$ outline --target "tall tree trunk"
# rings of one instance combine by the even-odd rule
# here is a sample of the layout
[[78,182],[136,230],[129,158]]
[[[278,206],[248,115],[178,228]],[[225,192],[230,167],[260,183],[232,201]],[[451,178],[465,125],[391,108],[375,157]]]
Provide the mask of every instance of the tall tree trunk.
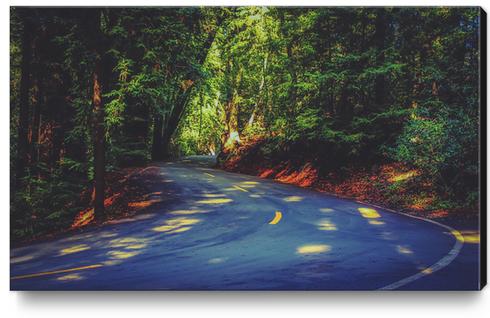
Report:
[[107,89],[108,75],[108,62],[105,54],[106,48],[106,41],[103,33],[101,29],[101,17],[102,13],[101,9],[87,9],[88,17],[86,20],[87,26],[91,33],[90,45],[95,57],[94,69],[92,75],[92,104],[93,110],[92,123],[93,127],[94,171],[94,210],[95,218],[100,221],[105,218],[104,204],[105,192],[105,113],[103,97],[104,90]]
[[18,180],[24,177],[28,160],[29,142],[28,138],[29,122],[29,97],[30,81],[32,50],[32,33],[33,35],[32,25],[27,12],[28,8],[24,8],[21,10],[24,23],[22,37],[22,50],[21,73],[20,87],[19,106],[19,113],[17,151],[16,179]]
[[94,183],[95,196],[94,205],[94,209],[95,217],[99,220],[103,219],[105,215],[104,207],[105,177],[105,145],[104,112],[104,105],[102,100],[101,59],[97,58],[95,69],[93,73],[93,102],[94,136]]

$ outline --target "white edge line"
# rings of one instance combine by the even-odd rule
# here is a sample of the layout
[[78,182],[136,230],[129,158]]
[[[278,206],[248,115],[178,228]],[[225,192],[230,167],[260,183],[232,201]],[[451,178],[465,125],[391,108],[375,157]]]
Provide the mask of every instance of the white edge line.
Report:
[[464,236],[460,232],[453,228],[433,220],[404,213],[377,205],[356,200],[353,200],[357,203],[378,208],[378,209],[400,215],[420,220],[434,224],[444,228],[452,235],[455,240],[455,242],[451,250],[442,258],[432,265],[417,273],[380,288],[377,290],[394,290],[426,276],[432,274],[449,265],[459,254],[464,244]]

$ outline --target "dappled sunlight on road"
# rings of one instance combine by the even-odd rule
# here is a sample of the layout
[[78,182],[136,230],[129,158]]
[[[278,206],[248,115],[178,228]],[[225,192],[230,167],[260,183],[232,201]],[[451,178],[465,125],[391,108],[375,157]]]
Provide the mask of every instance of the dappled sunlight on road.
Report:
[[290,196],[283,198],[284,201],[289,202],[301,202],[304,198],[305,197],[297,196]]
[[56,280],[61,281],[74,281],[82,280],[84,277],[82,275],[78,274],[70,274],[62,276],[56,278]]
[[325,253],[330,251],[331,250],[331,246],[324,244],[314,244],[310,245],[304,245],[297,248],[296,252],[299,254],[304,254],[302,255],[308,254],[312,254]]
[[368,223],[372,225],[384,225],[385,223],[384,221],[374,220],[369,220]]
[[109,242],[109,247],[112,248],[116,248],[135,249],[141,249],[147,246],[148,239],[139,238],[131,237],[124,237],[126,238],[114,239]]
[[206,198],[212,198],[223,197],[227,196],[225,194],[217,193],[205,193],[201,195]]
[[229,198],[218,198],[214,199],[202,200],[196,201],[196,204],[222,204],[232,202],[233,200]]
[[333,231],[337,230],[337,228],[335,224],[329,219],[321,219],[317,224],[319,230],[328,231]]
[[199,214],[203,214],[211,212],[211,210],[192,209],[187,209],[189,210],[177,210],[169,212],[169,214],[176,215],[188,215]]
[[225,191],[241,191],[237,188],[232,186],[232,187],[223,188],[222,190]]
[[103,232],[97,237],[104,238],[108,238],[112,237],[117,236],[117,234],[112,232]]
[[330,213],[334,212],[334,210],[330,208],[320,208],[319,211],[325,213]]
[[393,241],[397,239],[398,238],[396,238],[394,233],[390,231],[383,231],[382,233],[381,231],[381,236],[384,240]]
[[381,217],[379,213],[374,209],[372,208],[367,208],[361,207],[363,208],[358,208],[358,210],[364,218],[372,219],[379,218]]
[[233,185],[233,189],[234,188],[240,191],[245,192],[249,192],[249,191],[237,185]]
[[190,230],[193,227],[189,225],[194,225],[202,221],[200,219],[181,217],[180,218],[176,218],[167,220],[165,221],[164,225],[155,227],[151,230],[158,232],[162,232],[166,234],[171,234],[183,232]]
[[253,181],[244,181],[240,183],[243,185],[255,185],[259,184],[259,182]]
[[397,251],[401,254],[413,254],[413,251],[409,248],[405,246],[399,245],[397,245]]
[[113,239],[108,242],[107,248],[112,249],[105,254],[110,258],[104,262],[103,261],[104,265],[117,265],[121,263],[121,260],[127,259],[135,256],[141,253],[140,249],[141,250],[147,247],[149,240],[145,238],[129,237],[125,237],[121,238]]
[[138,251],[134,251],[130,252],[126,251],[110,251],[106,254],[110,257],[116,259],[125,259],[138,255],[139,253]]
[[241,182],[237,184],[234,185],[237,186],[244,188],[253,188],[258,184],[259,184],[258,182],[250,181],[243,181],[245,182]]
[[59,253],[59,256],[62,256],[79,252],[84,251],[90,249],[90,248],[88,245],[84,244],[81,244],[77,245],[62,249]]
[[32,255],[26,255],[24,256],[11,258],[10,260],[10,264],[15,264],[20,263],[31,260],[35,257]]
[[210,264],[219,264],[224,262],[229,258],[223,258],[219,257],[221,258],[215,258],[209,259],[207,263]]

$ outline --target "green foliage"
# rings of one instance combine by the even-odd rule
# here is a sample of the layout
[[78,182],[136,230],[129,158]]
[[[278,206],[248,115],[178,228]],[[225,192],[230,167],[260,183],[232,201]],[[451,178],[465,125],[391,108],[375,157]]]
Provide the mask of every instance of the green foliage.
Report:
[[447,165],[447,161],[451,156],[452,150],[449,143],[447,128],[444,121],[440,120],[412,119],[406,126],[398,141],[396,159],[403,162],[412,164],[417,167],[422,169],[434,177],[437,177],[441,170]]
[[[23,131],[31,131],[27,166],[20,170],[31,176],[25,180],[12,173],[12,213],[19,235],[31,235],[44,231],[50,223],[62,225],[76,201],[74,184],[90,185],[94,176],[94,124],[93,89],[96,61],[103,60],[100,72],[103,90],[106,171],[130,165],[140,165],[172,155],[207,154],[228,151],[225,146],[264,140],[264,157],[274,157],[274,153],[300,160],[308,153],[320,166],[342,169],[352,165],[370,166],[392,160],[400,161],[421,170],[421,181],[430,183],[450,201],[477,202],[479,115],[480,9],[474,8],[361,8],[187,7],[182,8],[103,8],[91,9],[31,8],[21,12],[12,7],[10,56],[11,96],[11,170],[15,170],[22,148],[19,143],[21,70],[28,72],[28,124]],[[30,25],[29,60],[23,61],[22,33]],[[86,20],[95,14],[100,14],[100,34],[96,38]]]
[[24,191],[20,191],[14,192],[11,203],[11,217],[12,240],[16,239],[42,235],[50,232],[53,228],[58,229],[67,229],[71,224],[75,215],[82,207],[76,206],[77,201],[85,184],[78,183],[68,179],[59,173],[54,173],[51,179],[43,180],[31,177],[26,177]]

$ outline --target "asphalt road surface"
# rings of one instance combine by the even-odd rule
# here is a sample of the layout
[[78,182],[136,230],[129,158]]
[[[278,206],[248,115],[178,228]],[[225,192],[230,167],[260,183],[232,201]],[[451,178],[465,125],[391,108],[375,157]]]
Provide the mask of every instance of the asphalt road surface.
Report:
[[448,227],[318,192],[255,177],[227,172],[210,168],[212,157],[190,157],[180,161],[157,164],[162,182],[153,185],[149,206],[135,217],[44,242],[11,249],[11,289],[16,290],[238,290],[353,290],[398,289],[478,289],[478,248],[474,246],[467,249],[460,234]]

